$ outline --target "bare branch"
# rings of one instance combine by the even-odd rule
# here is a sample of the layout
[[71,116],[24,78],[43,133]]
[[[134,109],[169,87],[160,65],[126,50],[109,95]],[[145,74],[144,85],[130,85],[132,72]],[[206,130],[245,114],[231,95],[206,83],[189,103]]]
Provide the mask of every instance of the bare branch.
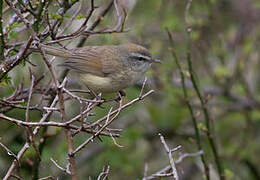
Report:
[[179,178],[176,167],[175,163],[172,156],[172,152],[173,152],[181,148],[181,146],[178,146],[178,147],[171,150],[166,143],[164,137],[159,133],[160,138],[162,143],[163,144],[166,151],[168,155],[170,162],[173,176],[175,180],[179,180]]
[[110,170],[110,166],[109,165],[105,167],[104,166],[103,170],[99,175],[97,179],[98,180],[102,180],[100,179],[105,180],[106,180]]
[[[168,173],[172,168],[171,165],[169,165],[167,166],[155,173],[149,176],[145,176],[144,175],[143,180],[148,180],[157,179],[159,177],[169,177],[173,176],[173,173],[172,172]],[[203,153],[203,151],[198,151],[200,152],[192,153],[185,153],[180,156],[175,162],[176,165],[180,164],[185,158],[190,157],[197,157],[202,155]]]
[[54,163],[55,166],[63,172],[67,174],[71,175],[71,173],[69,169],[70,168],[66,168],[66,169],[61,167],[53,158],[49,159]]
[[10,150],[2,143],[0,141],[0,146],[4,148],[8,155],[9,155],[15,158],[15,159],[19,166],[20,166],[20,164],[19,160],[15,154]]

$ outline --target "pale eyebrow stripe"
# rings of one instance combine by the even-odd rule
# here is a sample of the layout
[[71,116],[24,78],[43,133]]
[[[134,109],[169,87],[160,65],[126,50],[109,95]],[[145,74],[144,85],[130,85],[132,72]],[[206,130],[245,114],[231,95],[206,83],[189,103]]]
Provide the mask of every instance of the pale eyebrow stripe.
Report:
[[147,56],[137,53],[131,53],[131,56],[137,57],[141,57],[148,60],[151,59],[149,56]]

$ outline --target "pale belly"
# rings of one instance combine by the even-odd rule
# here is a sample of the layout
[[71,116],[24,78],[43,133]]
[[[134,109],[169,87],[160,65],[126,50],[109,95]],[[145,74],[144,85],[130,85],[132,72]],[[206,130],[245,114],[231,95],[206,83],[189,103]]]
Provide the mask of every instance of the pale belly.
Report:
[[79,74],[80,76],[81,81],[83,82],[86,87],[93,91],[98,93],[99,92],[110,93],[119,91],[128,87],[136,83],[143,75],[143,73],[136,72],[132,72],[128,71],[129,72],[126,72],[122,75],[115,75],[104,77],[97,76],[92,74]]

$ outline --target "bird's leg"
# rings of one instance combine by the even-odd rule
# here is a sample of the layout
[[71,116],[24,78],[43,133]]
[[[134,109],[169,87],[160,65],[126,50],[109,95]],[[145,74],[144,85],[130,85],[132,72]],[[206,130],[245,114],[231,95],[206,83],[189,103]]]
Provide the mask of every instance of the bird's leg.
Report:
[[116,98],[115,99],[116,102],[119,102],[122,98],[126,96],[126,93],[122,90],[121,89],[118,93],[118,97]]
[[[102,100],[104,98],[100,97],[102,96],[102,93],[99,93],[97,96],[98,100]],[[103,107],[101,102],[97,104],[97,106],[103,109],[105,108]]]
[[91,95],[95,97],[97,101],[98,100],[101,100],[102,99],[101,96],[103,94],[99,93],[101,94],[96,94],[93,90],[86,85],[86,86],[89,90]]
[[89,90],[91,95],[94,96],[98,101],[100,98],[93,90],[88,87]]
[[[101,98],[102,94],[101,93],[97,95],[92,89],[87,86],[86,86],[89,90],[91,95],[95,97],[97,101],[98,100],[102,100],[102,96]],[[103,109],[105,108],[101,106],[102,104],[103,103],[98,103],[98,105],[97,106]]]
[[116,97],[107,99],[103,99],[104,101],[105,102],[109,102],[114,101],[119,102],[122,98],[126,96],[126,94],[123,90],[119,90],[121,91],[118,91],[118,95]]
[[126,95],[126,93],[122,90],[120,90],[119,93],[121,96],[121,97],[125,97]]

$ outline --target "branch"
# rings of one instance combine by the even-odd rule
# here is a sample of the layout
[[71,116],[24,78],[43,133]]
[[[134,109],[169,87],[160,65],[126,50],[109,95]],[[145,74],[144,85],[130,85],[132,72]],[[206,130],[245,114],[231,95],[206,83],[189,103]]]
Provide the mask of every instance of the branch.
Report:
[[[174,43],[172,35],[168,29],[166,29],[170,41],[171,47],[170,51],[171,51],[173,57],[179,71],[181,76],[181,84],[185,100],[185,102],[189,110],[191,117],[195,133],[197,146],[199,151],[203,150],[202,149],[201,141],[200,136],[197,120],[197,119],[194,112],[190,102],[189,99],[188,93],[185,81],[185,76],[182,68],[177,55],[175,51],[174,50]],[[205,173],[207,180],[210,180],[210,175],[209,168],[206,161],[204,154],[201,154],[201,160],[203,164],[205,171]]]
[[[13,160],[13,162],[9,168],[8,171],[3,179],[4,180],[8,180],[11,176],[13,172],[17,165],[15,160],[14,162]],[[17,156],[17,159],[20,160],[24,154],[29,148],[30,146],[28,142],[27,141],[19,152]],[[43,115],[43,116],[40,121],[41,123],[46,121],[52,113],[52,111],[50,111]],[[51,107],[55,107],[58,101],[58,97],[56,96],[50,106]],[[36,135],[39,131],[40,127],[38,126],[34,129],[33,134]],[[0,114],[0,116],[2,115],[4,114]]]
[[20,167],[20,163],[19,160],[15,154],[2,143],[0,141],[0,146],[4,148],[8,155],[14,157],[16,161],[16,162]]
[[173,176],[175,180],[179,180],[179,178],[176,167],[175,163],[172,156],[172,152],[173,152],[181,148],[181,146],[178,146],[178,147],[171,150],[168,146],[166,142],[165,141],[164,137],[159,133],[160,138],[162,143],[163,144],[165,149],[167,153],[169,158],[172,171]]
[[23,17],[23,16],[20,11],[16,8],[15,9],[15,5],[11,2],[12,1],[6,0],[5,1],[9,6],[17,15],[26,26],[28,29],[32,37],[36,40],[37,40],[37,35],[35,31],[33,29],[29,21]]
[[[173,168],[169,165],[167,166],[155,173],[149,176],[147,176],[143,177],[143,180],[148,180],[157,179],[161,177],[168,177],[173,176],[173,173],[168,173],[171,168]],[[196,153],[185,153],[180,156],[175,162],[176,165],[180,164],[182,161],[188,157],[194,157],[201,156],[203,153],[203,151],[200,151]]]
[[0,3],[0,62],[4,60],[4,52],[5,44],[3,30],[3,1],[1,0]]
[[217,167],[218,172],[221,180],[225,180],[224,170],[223,169],[222,164],[220,160],[215,142],[215,140],[213,139],[209,112],[207,108],[206,103],[203,98],[201,94],[199,86],[195,78],[195,73],[193,69],[191,58],[191,38],[190,36],[192,29],[188,24],[187,21],[187,15],[189,11],[192,1],[193,0],[189,0],[188,4],[187,4],[185,13],[186,27],[187,35],[188,39],[187,44],[187,58],[186,58],[188,65],[188,69],[193,86],[198,97],[202,108],[205,120],[206,127],[207,129],[206,134],[211,148],[213,152],[214,157]]
[[4,62],[0,64],[0,83],[4,77],[5,77],[7,73],[20,63],[23,59],[29,48],[33,40],[33,39],[31,36],[28,41],[25,43],[24,44],[20,49],[17,55],[11,57],[11,58]]

